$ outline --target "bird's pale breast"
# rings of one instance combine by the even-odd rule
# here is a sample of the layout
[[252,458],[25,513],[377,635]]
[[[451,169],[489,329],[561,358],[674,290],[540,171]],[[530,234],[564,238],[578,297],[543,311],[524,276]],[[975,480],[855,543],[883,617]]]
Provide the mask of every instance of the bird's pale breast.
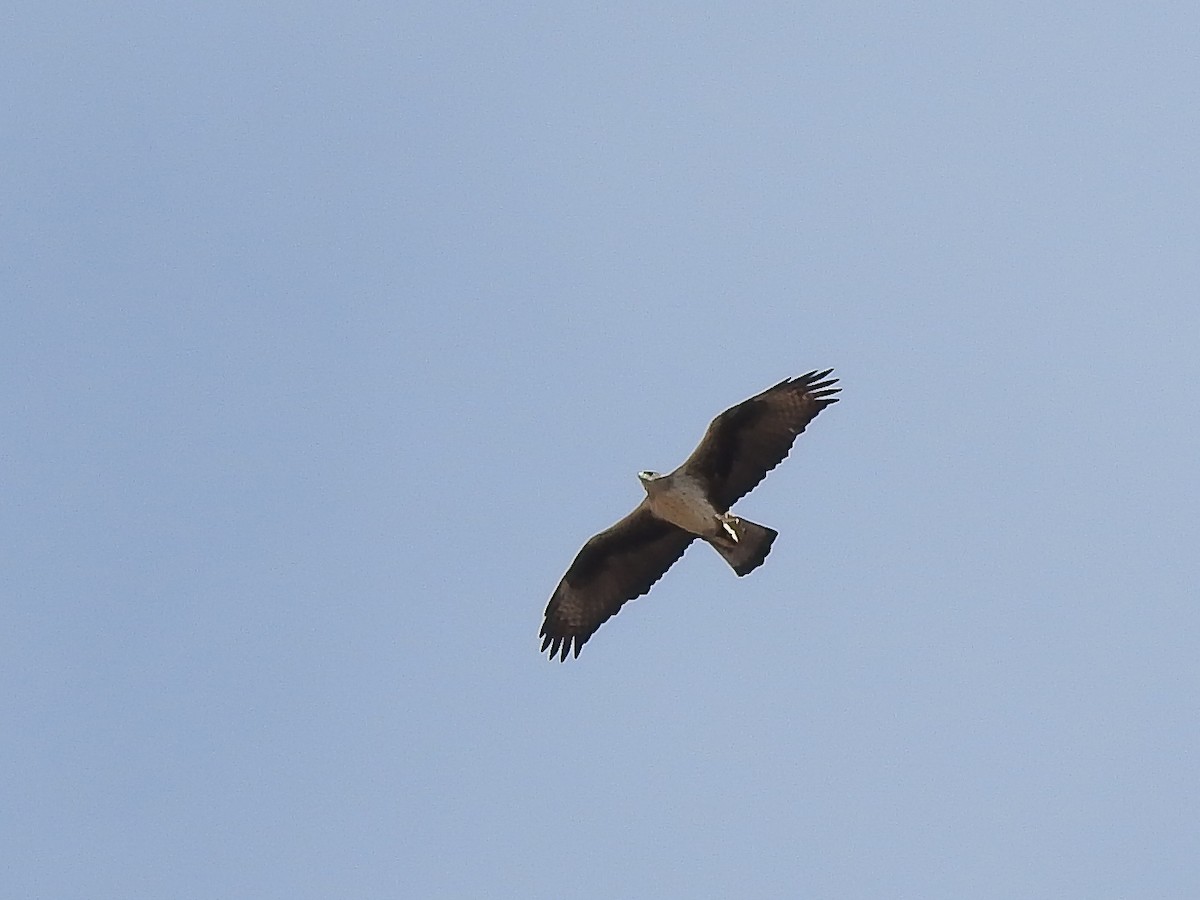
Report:
[[668,483],[650,497],[651,508],[655,515],[690,532],[697,534],[707,534],[713,531],[716,511],[708,500],[702,487],[692,479],[675,474]]

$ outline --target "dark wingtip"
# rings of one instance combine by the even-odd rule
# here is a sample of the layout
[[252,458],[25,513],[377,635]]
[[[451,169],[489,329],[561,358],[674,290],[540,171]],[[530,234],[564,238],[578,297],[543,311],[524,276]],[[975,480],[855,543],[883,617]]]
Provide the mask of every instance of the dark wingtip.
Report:
[[[830,387],[838,382],[838,378],[827,378],[833,371],[832,367],[822,370],[814,370],[792,379],[787,382],[802,388],[809,394]],[[833,388],[833,390],[840,390],[840,388]]]
[[834,395],[841,391],[841,387],[837,386],[839,378],[827,378],[832,372],[832,367],[822,370],[815,370],[795,379],[796,383],[804,388],[804,392],[819,403],[823,407],[839,401]]
[[578,658],[582,648],[590,636],[572,635],[558,635],[552,636],[543,632],[543,639],[540,652],[544,653],[548,650],[548,657],[552,662],[557,656],[558,662],[565,662],[568,657]]

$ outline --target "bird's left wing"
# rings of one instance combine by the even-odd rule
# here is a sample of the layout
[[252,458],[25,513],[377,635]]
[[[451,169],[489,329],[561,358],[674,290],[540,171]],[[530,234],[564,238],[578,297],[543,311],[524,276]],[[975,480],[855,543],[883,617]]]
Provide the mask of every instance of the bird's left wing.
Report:
[[828,377],[833,370],[825,369],[786,380],[723,412],[712,421],[700,443],[681,468],[690,472],[710,485],[710,500],[722,513],[752,489],[787,456],[796,438],[823,409],[837,401],[837,379]]
[[624,603],[644,594],[683,554],[695,536],[654,516],[650,511],[647,501],[643,501],[635,510],[611,527],[588,540],[574,560],[549,601],[540,635],[543,639],[541,650],[564,661],[571,649],[577,657],[583,645],[602,624],[618,612]]

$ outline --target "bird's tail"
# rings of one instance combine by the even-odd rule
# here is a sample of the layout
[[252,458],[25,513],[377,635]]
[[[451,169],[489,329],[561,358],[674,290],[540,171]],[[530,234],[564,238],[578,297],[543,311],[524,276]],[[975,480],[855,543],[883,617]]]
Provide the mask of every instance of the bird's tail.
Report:
[[737,534],[737,542],[728,537],[708,539],[710,543],[730,565],[738,576],[746,575],[761,565],[765,560],[778,533],[774,529],[740,518],[729,516],[724,523]]

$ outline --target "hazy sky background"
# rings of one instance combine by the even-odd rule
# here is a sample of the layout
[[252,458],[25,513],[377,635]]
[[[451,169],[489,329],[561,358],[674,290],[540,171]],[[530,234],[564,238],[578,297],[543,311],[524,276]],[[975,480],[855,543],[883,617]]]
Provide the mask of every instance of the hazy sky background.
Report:
[[[1200,8],[1191,3],[755,3],[749,4],[17,3],[0,27],[0,588],[0,880],[12,898],[245,898],[1200,897]],[[787,376],[831,365],[845,392],[739,511],[782,532],[765,567],[740,581],[702,545],[562,666],[537,654],[543,605],[581,543],[639,501],[638,469],[674,467],[718,411]]]

